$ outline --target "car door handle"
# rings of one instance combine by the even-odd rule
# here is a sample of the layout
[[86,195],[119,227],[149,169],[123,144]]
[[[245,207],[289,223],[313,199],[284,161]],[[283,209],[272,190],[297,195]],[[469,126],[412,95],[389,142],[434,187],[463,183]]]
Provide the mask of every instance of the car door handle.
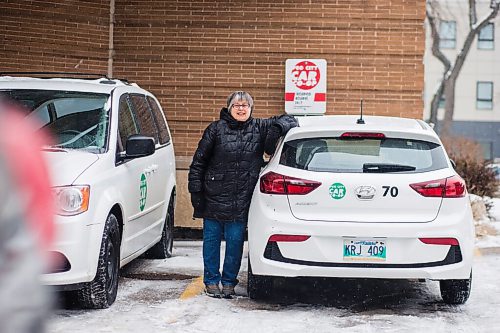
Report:
[[144,173],[146,174],[150,174],[155,173],[158,169],[158,165],[154,164],[155,165],[152,165],[144,169]]
[[158,165],[154,164],[151,166],[150,165],[151,171],[152,172],[154,173],[158,171]]

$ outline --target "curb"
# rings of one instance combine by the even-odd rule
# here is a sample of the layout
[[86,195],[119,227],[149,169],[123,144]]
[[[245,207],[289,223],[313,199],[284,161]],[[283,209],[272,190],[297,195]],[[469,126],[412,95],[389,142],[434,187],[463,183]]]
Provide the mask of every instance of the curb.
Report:
[[475,248],[475,255],[479,254],[479,256],[484,255],[489,255],[500,254],[500,247],[484,247],[482,248]]

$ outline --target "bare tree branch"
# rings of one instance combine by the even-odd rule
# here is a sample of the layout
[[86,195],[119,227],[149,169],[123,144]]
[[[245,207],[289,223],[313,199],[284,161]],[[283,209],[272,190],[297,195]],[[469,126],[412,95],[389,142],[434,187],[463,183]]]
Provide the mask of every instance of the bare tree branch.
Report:
[[438,122],[437,112],[439,107],[439,103],[444,91],[444,85],[445,81],[444,76],[433,96],[431,103],[430,113],[429,118],[429,122],[436,125]]
[[432,44],[432,54],[442,62],[445,68],[445,73],[450,69],[451,65],[450,61],[447,58],[441,51],[439,46],[440,44],[440,36],[438,31],[436,19],[432,13],[432,6],[429,1],[426,10],[426,14],[429,24],[431,28]]
[[469,0],[469,26],[472,30],[473,25],[476,24],[477,20],[476,1],[477,0]]
[[429,121],[434,124],[438,123],[437,114],[440,100],[444,92],[444,87],[448,77],[451,64],[447,57],[441,52],[440,47],[440,36],[438,30],[436,16],[435,17],[436,12],[433,6],[432,0],[428,0],[426,6],[426,14],[430,28],[431,28],[432,45],[431,49],[434,56],[441,61],[444,67],[443,76],[439,85],[433,96],[431,103]]
[[484,17],[478,21],[476,7],[476,0],[469,0],[469,31],[462,46],[453,63],[451,63],[445,55],[440,51],[439,46],[440,39],[437,25],[438,17],[434,6],[435,0],[427,0],[426,7],[426,14],[431,30],[433,40],[432,47],[432,54],[443,63],[444,67],[443,77],[432,99],[431,104],[430,121],[437,124],[437,110],[441,96],[445,95],[445,115],[440,133],[444,134],[450,129],[453,119],[455,99],[455,91],[456,81],[476,36],[488,23],[498,15],[500,8],[500,0],[491,0],[490,5],[491,11]]
[[456,59],[450,76],[456,78],[462,67],[464,63],[471,46],[476,36],[482,28],[486,26],[490,21],[492,19],[496,17],[500,9],[500,3],[496,3],[496,4],[492,11],[480,21],[480,23],[476,25],[473,25],[466,38],[464,42],[463,46]]
[[492,19],[496,17],[500,9],[500,2],[497,2],[490,13],[480,20],[479,24],[474,24],[467,35],[462,48],[458,54],[451,70],[449,77],[447,77],[444,83],[445,105],[445,113],[442,130],[445,135],[451,129],[451,125],[453,120],[455,99],[455,91],[456,81],[476,36],[482,28],[486,26]]

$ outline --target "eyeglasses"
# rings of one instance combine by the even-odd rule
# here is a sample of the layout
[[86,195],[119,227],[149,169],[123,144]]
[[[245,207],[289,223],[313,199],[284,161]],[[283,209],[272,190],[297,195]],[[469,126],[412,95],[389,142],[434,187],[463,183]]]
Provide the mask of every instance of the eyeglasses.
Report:
[[233,103],[232,108],[239,109],[247,109],[251,106],[248,104],[234,104]]

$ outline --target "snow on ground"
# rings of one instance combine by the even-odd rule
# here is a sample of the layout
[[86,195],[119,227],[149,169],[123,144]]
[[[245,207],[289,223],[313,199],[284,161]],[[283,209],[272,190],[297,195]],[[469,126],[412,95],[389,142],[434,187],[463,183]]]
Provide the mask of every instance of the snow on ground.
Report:
[[[256,302],[246,297],[246,257],[243,258],[239,284],[236,289],[238,297],[231,300],[210,298],[202,294],[185,300],[178,299],[188,285],[203,272],[201,241],[175,241],[174,257],[164,260],[136,260],[122,273],[117,300],[113,306],[104,310],[81,310],[58,308],[49,320],[47,333],[73,332],[120,333],[137,332],[141,333],[158,332],[264,332],[268,333],[285,332],[403,332],[488,332],[500,327],[498,312],[500,305],[500,285],[497,280],[500,275],[500,256],[495,254],[475,256],[471,297],[464,306],[451,306],[441,303],[438,283],[434,281],[417,282],[419,281],[347,282],[318,283],[305,287],[300,281],[292,285],[279,285],[271,300],[264,302]],[[500,247],[500,236],[488,236],[478,240],[476,245],[480,248]],[[496,221],[480,221],[498,227],[500,223],[500,199],[493,199],[494,206],[491,212]],[[143,271],[166,276],[166,280],[144,280],[130,272]],[[178,275],[178,280],[168,280],[168,274]]]
[[500,248],[500,198],[491,198],[493,205],[490,211],[490,214],[492,218],[491,220],[485,219],[476,222],[480,225],[485,225],[490,227],[496,231],[496,235],[487,235],[480,237],[476,238],[476,247],[481,248]]
[[[282,332],[382,332],[485,332],[500,326],[500,319],[497,314],[500,303],[500,289],[497,278],[500,273],[500,258],[496,256],[483,256],[476,259],[472,296],[464,306],[450,306],[440,303],[437,282],[391,282],[386,285],[378,283],[378,289],[388,289],[379,291],[375,290],[353,295],[351,301],[350,287],[345,294],[339,295],[340,301],[332,299],[330,304],[319,301],[309,302],[310,293],[316,292],[330,297],[336,293],[316,287],[308,289],[295,300],[287,301],[278,295],[276,299],[266,302],[255,302],[243,296],[230,300],[210,298],[202,294],[186,300],[180,300],[176,295],[185,288],[187,281],[146,281],[122,278],[117,302],[109,309],[92,311],[58,309],[51,319],[48,332],[117,332],[121,333],[134,332],[146,333],[153,332],[264,332],[269,333]],[[366,299],[360,300],[363,295]]]

